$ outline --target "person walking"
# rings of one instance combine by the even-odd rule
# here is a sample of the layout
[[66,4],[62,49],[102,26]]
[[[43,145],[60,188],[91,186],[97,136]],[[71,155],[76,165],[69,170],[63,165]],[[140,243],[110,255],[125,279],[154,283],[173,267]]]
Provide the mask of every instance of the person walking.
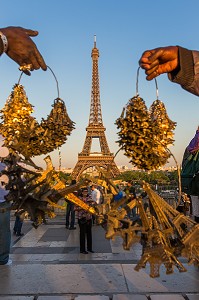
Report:
[[13,234],[19,237],[24,236],[24,233],[21,232],[24,218],[25,216],[25,211],[23,210],[19,211],[18,210],[15,214],[15,216],[16,216],[14,225],[13,230]]
[[[67,203],[66,210],[66,218],[65,227],[70,230],[74,230],[76,229],[75,224],[75,204],[70,201],[66,198],[66,199],[65,199]],[[72,185],[76,184],[76,180],[72,180],[70,185]],[[74,193],[77,197],[77,191],[76,191]]]
[[[92,248],[92,215],[88,212],[79,207],[76,208],[76,209],[78,213],[78,221],[80,232],[80,253],[84,254],[88,254],[88,252],[93,253],[94,253],[93,249]],[[88,195],[88,191],[87,189],[83,189],[81,194],[80,197],[81,200],[88,204],[92,202],[92,201]],[[87,251],[86,248],[86,244],[87,246]]]

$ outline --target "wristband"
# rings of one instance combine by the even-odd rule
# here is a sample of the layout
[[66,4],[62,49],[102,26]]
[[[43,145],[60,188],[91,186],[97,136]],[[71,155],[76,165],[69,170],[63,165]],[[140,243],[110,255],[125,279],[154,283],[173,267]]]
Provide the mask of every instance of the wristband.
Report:
[[3,43],[3,52],[6,52],[8,48],[8,41],[5,35],[0,31],[0,37]]

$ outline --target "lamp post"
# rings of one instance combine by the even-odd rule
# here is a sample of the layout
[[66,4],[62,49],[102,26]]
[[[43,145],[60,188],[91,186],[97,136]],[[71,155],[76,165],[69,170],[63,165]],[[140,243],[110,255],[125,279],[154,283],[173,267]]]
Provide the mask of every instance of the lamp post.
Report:
[[59,147],[58,149],[59,163],[59,171],[61,171],[61,151]]

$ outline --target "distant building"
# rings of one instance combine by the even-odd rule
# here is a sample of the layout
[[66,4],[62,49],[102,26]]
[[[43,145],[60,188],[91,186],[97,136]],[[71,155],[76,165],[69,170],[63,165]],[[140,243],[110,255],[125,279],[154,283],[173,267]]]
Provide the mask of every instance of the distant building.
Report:
[[120,171],[120,172],[129,170],[129,168],[127,166],[123,165],[122,166],[118,166],[118,168]]
[[71,174],[73,170],[73,168],[63,168],[60,170],[64,173]]
[[[143,170],[139,170],[137,167],[133,166],[129,168],[128,166],[124,165],[119,165],[121,166],[117,166],[120,172],[133,171],[141,171]],[[171,172],[177,170],[177,167],[175,166],[164,166],[157,170],[160,171],[167,171]],[[64,173],[72,174],[71,173],[73,172],[73,168],[63,168],[60,170]],[[93,168],[88,168],[86,171],[86,173],[91,175],[96,176],[97,174],[97,172],[95,172],[94,173]]]
[[177,167],[175,166],[165,166],[163,167],[159,170],[168,171],[173,171],[177,170]]
[[[118,166],[118,170],[119,168],[120,172],[133,171],[144,171],[137,168],[138,167],[131,165],[133,166],[129,168],[128,166],[122,165],[120,166]],[[156,171],[169,171],[171,172],[177,170],[177,167],[175,166],[164,166],[160,168]]]

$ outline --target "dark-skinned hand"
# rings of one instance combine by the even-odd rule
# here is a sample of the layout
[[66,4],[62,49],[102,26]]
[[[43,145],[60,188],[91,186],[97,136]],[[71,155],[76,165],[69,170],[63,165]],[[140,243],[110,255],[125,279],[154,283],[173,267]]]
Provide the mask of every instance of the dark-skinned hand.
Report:
[[168,73],[172,71],[173,71],[179,67],[178,56],[178,47],[176,46],[170,46],[166,47],[163,47],[145,51],[142,55],[139,61],[139,63],[140,67],[144,69],[147,76],[146,78],[147,80],[151,80],[163,73]]
[[[33,37],[38,35],[38,31],[27,29],[20,27],[15,27],[11,26],[4,28],[0,28],[0,30],[6,37],[8,41],[8,48],[6,52],[7,55],[13,60],[21,67],[28,65],[30,65],[30,69],[31,71],[36,70],[40,68],[46,71],[47,67],[47,66],[42,56],[38,50],[37,47],[30,37]],[[30,73],[27,69],[23,71],[28,75],[30,75]]]

